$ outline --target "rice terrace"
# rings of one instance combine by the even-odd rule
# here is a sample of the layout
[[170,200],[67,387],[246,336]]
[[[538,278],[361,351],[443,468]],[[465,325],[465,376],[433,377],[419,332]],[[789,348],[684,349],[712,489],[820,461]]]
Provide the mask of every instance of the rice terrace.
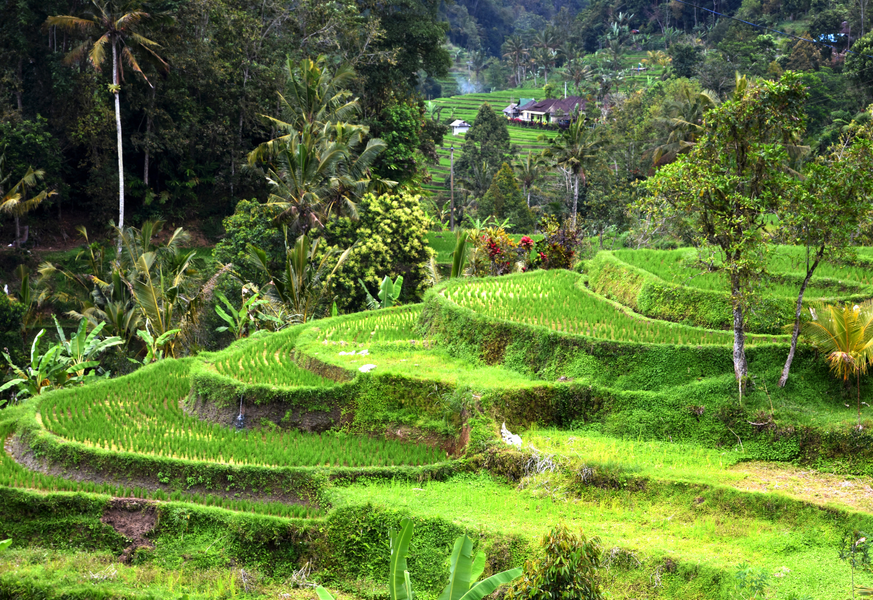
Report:
[[[317,564],[324,584],[357,595],[374,593],[389,553],[382,530],[409,514],[416,527],[409,558],[410,578],[421,595],[437,593],[441,555],[455,536],[466,531],[489,556],[486,575],[525,561],[538,538],[559,520],[599,538],[608,549],[605,579],[615,595],[690,598],[735,588],[737,572],[780,574],[768,584],[783,597],[837,598],[849,570],[838,553],[844,530],[869,528],[873,504],[866,408],[861,432],[852,428],[854,409],[845,407],[840,385],[810,348],[801,348],[786,388],[766,385],[781,369],[788,342],[783,334],[750,334],[749,360],[760,380],[738,403],[730,370],[729,333],[650,317],[636,312],[625,271],[680,286],[683,251],[626,251],[599,253],[582,271],[541,271],[487,280],[450,280],[429,292],[423,304],[341,316],[241,340],[222,351],[157,363],[124,377],[45,395],[1,413],[6,449],[0,464],[5,530],[15,539],[89,549],[75,559],[46,550],[32,592],[70,583],[61,574],[72,559],[95,571],[132,543],[122,532],[100,522],[107,505],[154,514],[154,524],[115,579],[75,584],[85,598],[174,592],[174,570],[188,562],[215,574],[225,564],[254,565],[274,582],[292,581],[302,564]],[[862,259],[854,266],[829,265],[828,276],[841,276],[839,292],[848,296],[866,289],[873,267]],[[24,582],[36,564],[27,550],[18,550],[2,572],[4,586]],[[498,435],[503,425],[523,438],[521,447],[507,446]],[[188,580],[185,589],[194,598],[205,584]]]

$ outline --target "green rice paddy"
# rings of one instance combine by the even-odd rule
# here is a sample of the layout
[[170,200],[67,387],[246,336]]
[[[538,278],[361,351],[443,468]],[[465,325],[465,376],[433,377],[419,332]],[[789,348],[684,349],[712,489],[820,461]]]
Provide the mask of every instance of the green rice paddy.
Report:
[[[522,276],[477,280],[447,288],[442,293],[445,298],[455,304],[498,319],[547,328],[567,334],[581,335],[599,339],[657,344],[696,345],[729,345],[734,341],[730,332],[708,330],[650,319],[634,313],[591,292],[581,285],[580,275],[567,271],[536,271]],[[783,342],[783,336],[764,336],[748,335],[747,344]]]

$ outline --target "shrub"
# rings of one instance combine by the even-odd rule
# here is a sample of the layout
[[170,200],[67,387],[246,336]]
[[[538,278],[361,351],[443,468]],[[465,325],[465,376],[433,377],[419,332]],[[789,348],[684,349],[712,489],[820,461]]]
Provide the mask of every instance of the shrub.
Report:
[[348,311],[363,310],[366,306],[366,295],[358,279],[369,289],[378,289],[385,276],[395,279],[399,275],[403,275],[403,287],[400,297],[400,302],[412,302],[420,299],[427,285],[428,277],[427,263],[433,254],[427,243],[427,218],[420,204],[419,196],[386,194],[378,196],[371,193],[364,196],[358,207],[360,217],[356,220],[345,217],[332,221],[325,229],[325,238],[329,245],[342,251],[356,243],[340,269],[331,279],[338,307]]
[[277,207],[260,203],[256,200],[243,200],[237,204],[234,214],[225,218],[222,224],[227,235],[214,247],[213,256],[216,261],[222,263],[233,263],[236,270],[244,280],[261,284],[265,282],[263,275],[248,259],[247,244],[252,244],[264,250],[269,258],[277,265],[285,260],[284,239],[282,232],[273,225],[273,220],[282,211]]
[[511,600],[599,600],[603,597],[598,572],[600,565],[601,550],[598,538],[586,539],[582,533],[576,535],[570,532],[566,525],[560,524],[543,537],[541,544],[542,555],[526,562],[523,575],[510,589],[507,596]]

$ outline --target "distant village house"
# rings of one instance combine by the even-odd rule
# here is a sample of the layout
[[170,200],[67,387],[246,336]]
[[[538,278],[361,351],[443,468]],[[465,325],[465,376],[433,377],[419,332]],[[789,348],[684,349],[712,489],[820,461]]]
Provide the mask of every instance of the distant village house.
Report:
[[471,126],[466,122],[462,120],[456,120],[450,124],[452,131],[452,135],[459,135],[468,131]]
[[548,123],[563,125],[569,124],[576,114],[584,111],[586,106],[586,100],[579,96],[569,96],[562,99],[547,99],[539,101],[522,99],[518,105],[511,104],[503,111],[507,118],[516,119],[527,122]]

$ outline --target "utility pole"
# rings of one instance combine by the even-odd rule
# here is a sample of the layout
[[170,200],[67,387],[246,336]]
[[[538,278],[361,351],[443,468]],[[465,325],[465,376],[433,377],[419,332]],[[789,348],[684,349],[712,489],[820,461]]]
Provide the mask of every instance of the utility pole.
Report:
[[453,233],[455,229],[455,215],[454,192],[454,183],[453,162],[454,148],[453,144],[450,148],[450,184],[451,194],[450,217],[450,228]]

